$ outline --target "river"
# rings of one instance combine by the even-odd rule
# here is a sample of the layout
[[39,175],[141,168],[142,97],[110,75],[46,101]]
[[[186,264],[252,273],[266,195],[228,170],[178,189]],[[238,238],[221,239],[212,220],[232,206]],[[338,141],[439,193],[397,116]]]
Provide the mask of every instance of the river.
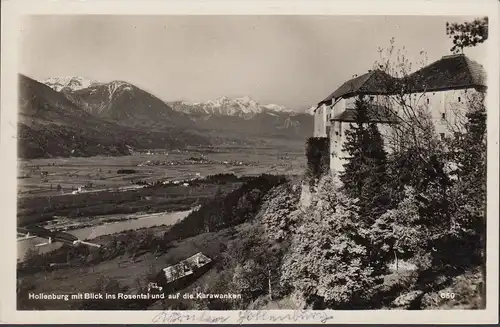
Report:
[[[80,239],[92,239],[101,236],[122,232],[128,230],[133,230],[141,228],[145,228],[162,225],[172,225],[186,217],[192,210],[186,211],[170,212],[162,214],[154,214],[136,219],[132,219],[123,221],[107,223],[95,226],[66,231]],[[36,248],[35,244],[47,242],[47,239],[37,238],[30,239],[17,241],[17,258],[22,260],[29,248]],[[49,252],[62,246],[62,243],[54,242],[54,243],[37,248],[40,254],[41,253]]]

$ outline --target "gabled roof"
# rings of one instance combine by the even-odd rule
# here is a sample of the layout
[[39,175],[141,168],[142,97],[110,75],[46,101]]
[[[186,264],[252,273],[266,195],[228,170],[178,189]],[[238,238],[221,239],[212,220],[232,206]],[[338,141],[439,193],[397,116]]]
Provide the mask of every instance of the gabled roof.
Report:
[[[378,105],[370,105],[368,108],[368,116],[369,122],[386,123],[397,123],[398,119],[397,115],[388,108],[384,106]],[[330,121],[349,122],[356,122],[356,115],[357,109],[350,108],[352,109],[347,109],[341,113],[334,116]]]
[[455,89],[473,88],[486,89],[486,73],[482,65],[468,58],[463,54],[445,56],[433,63],[409,75],[406,83],[413,92],[435,91]]
[[325,103],[328,104],[339,98],[345,98],[360,95],[377,95],[394,93],[397,88],[404,87],[408,92],[441,91],[455,89],[475,88],[481,90],[486,90],[486,73],[482,65],[468,58],[463,54],[445,56],[431,64],[422,68],[406,77],[402,79],[395,78],[380,70],[374,70],[350,80],[341,85],[338,89],[322,101],[318,103],[318,107]]
[[348,97],[366,94],[364,95],[388,94],[388,85],[393,85],[389,82],[395,78],[380,70],[374,70],[354,78],[344,83],[330,95],[317,105],[320,105],[341,97]]

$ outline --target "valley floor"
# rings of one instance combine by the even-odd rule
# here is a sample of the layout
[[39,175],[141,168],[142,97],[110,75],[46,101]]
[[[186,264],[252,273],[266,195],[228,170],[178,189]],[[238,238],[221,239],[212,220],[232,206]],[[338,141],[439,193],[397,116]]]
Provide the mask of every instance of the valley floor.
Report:
[[[93,191],[106,189],[115,190],[129,188],[139,181],[144,182],[169,181],[180,181],[223,173],[232,173],[240,176],[259,175],[263,173],[282,174],[301,174],[305,166],[305,159],[303,154],[304,142],[298,141],[275,140],[270,143],[264,143],[260,146],[253,146],[227,145],[223,147],[200,147],[183,150],[168,151],[163,149],[153,149],[135,153],[129,156],[109,157],[102,156],[22,160],[18,161],[18,191],[20,197],[43,196],[53,196],[63,194],[69,194],[81,187],[92,185],[87,191]],[[135,170],[130,173],[119,173],[120,170]]]

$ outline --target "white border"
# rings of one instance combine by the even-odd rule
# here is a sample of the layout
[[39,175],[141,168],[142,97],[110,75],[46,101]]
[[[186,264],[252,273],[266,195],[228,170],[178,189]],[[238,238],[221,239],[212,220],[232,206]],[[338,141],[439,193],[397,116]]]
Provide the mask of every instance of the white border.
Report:
[[[16,311],[15,269],[16,257],[14,248],[15,240],[17,167],[16,136],[17,110],[18,22],[21,15],[42,14],[175,15],[194,14],[230,14],[237,15],[260,14],[272,15],[279,14],[304,15],[460,15],[489,16],[488,60],[485,64],[488,74],[488,87],[487,106],[491,109],[488,113],[488,165],[487,290],[487,309],[471,311],[461,310],[398,311],[325,311],[330,318],[327,323],[367,323],[371,324],[412,323],[436,323],[473,324],[498,323],[498,192],[499,88],[499,1],[417,1],[413,0],[359,1],[284,0],[278,1],[259,0],[255,1],[218,0],[204,1],[181,0],[163,1],[137,0],[118,0],[54,1],[36,0],[28,1],[2,1],[1,20],[2,45],[1,68],[1,106],[0,135],[2,160],[0,161],[3,186],[0,190],[3,213],[1,219],[4,226],[0,240],[4,254],[0,283],[0,322],[17,323],[207,323],[207,317],[227,317],[226,323],[272,323],[271,314],[276,316],[288,313],[293,315],[293,311],[271,311],[267,317],[249,321],[238,318],[244,311],[182,311],[181,314],[191,313],[193,318],[180,321],[158,320],[158,311]],[[302,320],[284,319],[280,322],[299,323],[321,323],[320,319]],[[174,317],[175,312],[167,312],[170,318]]]

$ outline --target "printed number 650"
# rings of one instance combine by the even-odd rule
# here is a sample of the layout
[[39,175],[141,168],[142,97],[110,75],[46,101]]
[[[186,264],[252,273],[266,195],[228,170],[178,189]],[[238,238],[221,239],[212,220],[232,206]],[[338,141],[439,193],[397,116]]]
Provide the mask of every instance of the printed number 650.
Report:
[[446,299],[454,299],[455,297],[455,293],[447,292],[441,292],[440,295],[441,298]]

